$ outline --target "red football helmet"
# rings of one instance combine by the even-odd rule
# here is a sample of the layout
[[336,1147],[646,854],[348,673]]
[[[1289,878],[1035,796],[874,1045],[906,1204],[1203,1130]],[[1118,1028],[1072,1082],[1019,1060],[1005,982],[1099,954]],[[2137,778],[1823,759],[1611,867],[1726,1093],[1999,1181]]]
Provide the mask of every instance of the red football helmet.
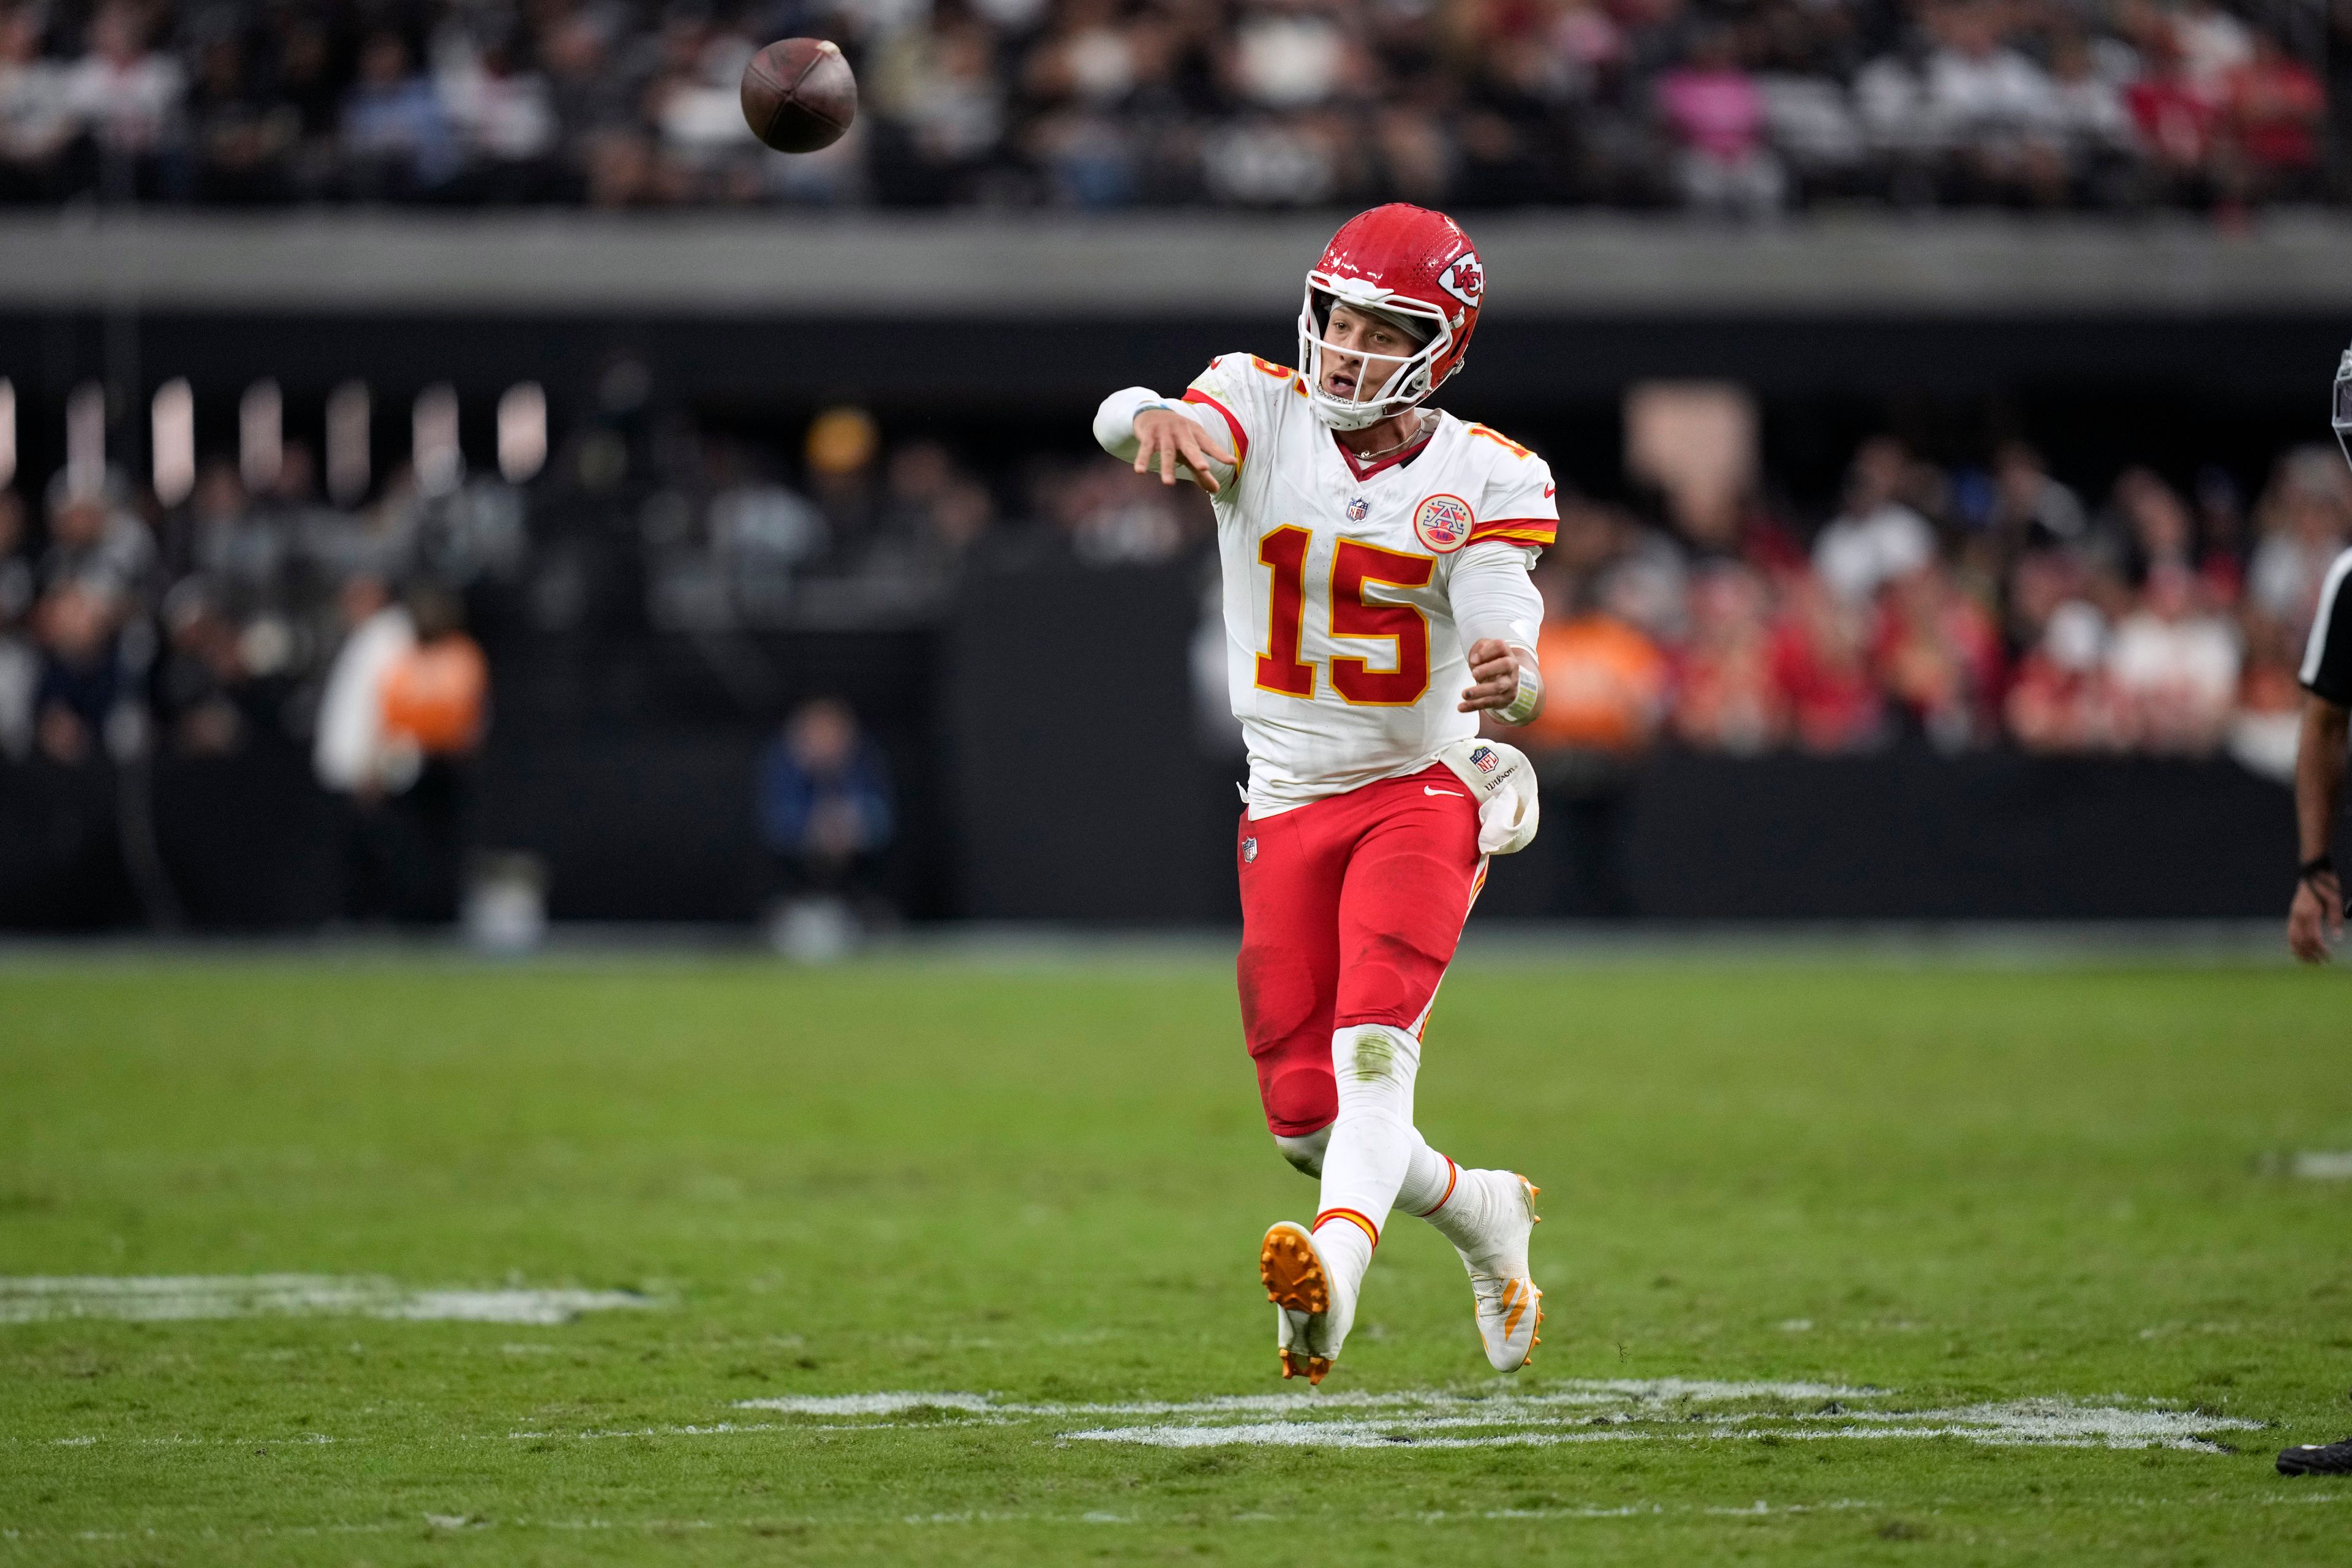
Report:
[[[1299,323],[1301,371],[1318,418],[1335,429],[1360,429],[1421,403],[1461,366],[1483,300],[1485,274],[1471,241],[1459,226],[1443,214],[1406,204],[1391,204],[1362,213],[1339,228],[1309,274]],[[1323,388],[1320,361],[1330,308],[1342,302],[1434,328],[1413,356],[1401,361],[1370,395],[1345,400]]]

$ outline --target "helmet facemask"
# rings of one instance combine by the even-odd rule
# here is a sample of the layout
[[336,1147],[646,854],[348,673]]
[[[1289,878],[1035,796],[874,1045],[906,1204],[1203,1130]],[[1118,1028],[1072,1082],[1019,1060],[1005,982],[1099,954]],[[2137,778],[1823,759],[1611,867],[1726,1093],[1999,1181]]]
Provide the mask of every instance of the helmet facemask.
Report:
[[[1309,274],[1299,320],[1299,364],[1315,414],[1329,428],[1345,431],[1360,430],[1418,405],[1433,392],[1433,368],[1453,344],[1453,329],[1444,315],[1431,306],[1351,280],[1333,279],[1318,272]],[[1410,330],[1426,327],[1429,335],[1409,356],[1400,357],[1367,353],[1328,342],[1325,338],[1332,308],[1337,303],[1396,321]],[[1325,353],[1342,355],[1361,362],[1356,397],[1341,397],[1324,387]],[[1367,384],[1376,388],[1366,395]]]
[[2348,463],[2352,463],[2352,349],[2347,349],[2340,360],[2332,388],[2331,426]]

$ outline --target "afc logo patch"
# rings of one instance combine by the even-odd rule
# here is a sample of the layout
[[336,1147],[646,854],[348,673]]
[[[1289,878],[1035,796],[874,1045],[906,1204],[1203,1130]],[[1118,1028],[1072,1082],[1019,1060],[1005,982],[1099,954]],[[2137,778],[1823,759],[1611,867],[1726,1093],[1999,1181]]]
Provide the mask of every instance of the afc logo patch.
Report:
[[1448,493],[1430,496],[1420,504],[1413,520],[1414,534],[1425,547],[1440,554],[1454,552],[1467,542],[1475,521],[1467,501]]
[[1242,847],[1242,858],[1244,863],[1254,863],[1258,854],[1258,841],[1254,836],[1244,839]]
[[1345,510],[1348,519],[1352,521],[1362,521],[1368,514],[1369,509],[1368,502],[1360,497],[1350,500],[1347,504]]
[[1482,301],[1484,288],[1483,268],[1474,250],[1465,250],[1441,270],[1437,281],[1447,293],[1466,307],[1476,308]]
[[1491,747],[1482,744],[1469,752],[1469,760],[1484,773],[1492,773],[1499,764],[1500,759]]

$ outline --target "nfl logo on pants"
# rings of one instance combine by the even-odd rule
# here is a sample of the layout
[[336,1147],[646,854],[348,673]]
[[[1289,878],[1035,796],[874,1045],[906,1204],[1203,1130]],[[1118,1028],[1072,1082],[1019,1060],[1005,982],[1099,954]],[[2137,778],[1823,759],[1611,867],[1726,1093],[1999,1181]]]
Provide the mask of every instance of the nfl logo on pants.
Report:
[[1258,844],[1255,836],[1244,839],[1242,848],[1242,858],[1244,863],[1254,862],[1258,854]]

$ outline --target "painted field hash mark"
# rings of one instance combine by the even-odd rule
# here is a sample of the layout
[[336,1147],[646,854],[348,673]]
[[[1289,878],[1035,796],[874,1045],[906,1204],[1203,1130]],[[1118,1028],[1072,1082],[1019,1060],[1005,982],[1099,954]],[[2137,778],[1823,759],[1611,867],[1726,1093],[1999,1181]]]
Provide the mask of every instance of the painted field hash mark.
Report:
[[2139,1403],[2090,1402],[2048,1397],[1927,1408],[1905,1408],[1898,1391],[1822,1384],[1668,1380],[1574,1380],[1531,1394],[1421,1392],[1215,1396],[1196,1400],[1077,1404],[1000,1401],[978,1394],[893,1392],[827,1396],[787,1396],[740,1402],[738,1407],[835,1419],[864,1417],[877,1429],[911,1412],[950,1411],[994,1424],[1037,1424],[1057,1440],[1126,1443],[1176,1448],[1234,1446],[1341,1448],[1448,1448],[1698,1440],[1885,1440],[1951,1437],[1990,1447],[2151,1448],[2223,1453],[2215,1434],[2259,1430],[2259,1422]]
[[659,1307],[659,1300],[632,1291],[527,1288],[417,1288],[378,1277],[273,1274],[245,1276],[53,1277],[0,1278],[0,1324],[85,1319],[145,1321],[218,1320],[270,1316],[361,1317],[383,1320],[549,1325],[565,1322],[585,1312]]

